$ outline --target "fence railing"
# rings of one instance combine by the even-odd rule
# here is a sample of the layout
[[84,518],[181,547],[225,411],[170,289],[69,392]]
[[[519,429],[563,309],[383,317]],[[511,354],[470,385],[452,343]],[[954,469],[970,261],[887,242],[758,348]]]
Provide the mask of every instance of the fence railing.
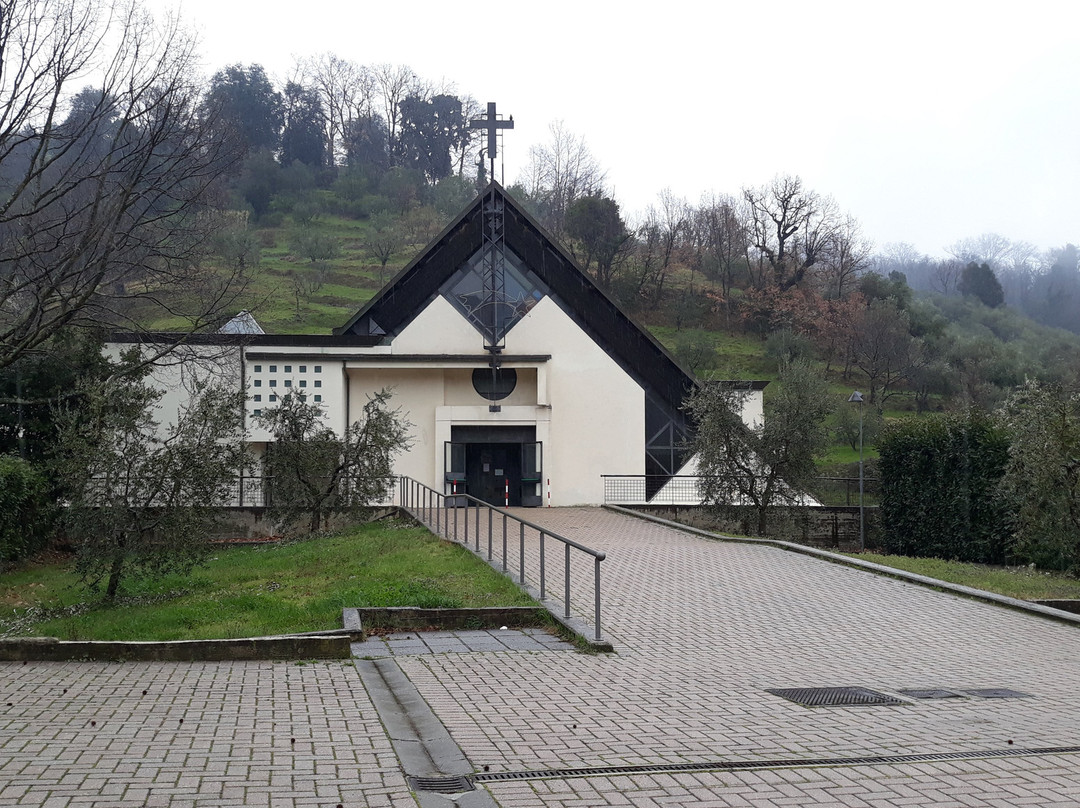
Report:
[[[563,615],[568,619],[571,615],[571,551],[592,558],[594,638],[601,641],[601,589],[600,570],[605,554],[466,494],[445,494],[408,477],[400,477],[398,483],[398,504],[436,534],[448,540],[459,542],[483,558],[482,542],[486,542],[486,560],[494,565],[500,564],[503,572],[511,576],[514,564],[512,556],[516,555],[516,577],[522,585],[531,579],[537,586],[541,601],[548,599],[549,579],[559,577],[550,573],[547,561],[549,540],[562,543],[563,553],[562,587]],[[532,548],[531,534],[538,535],[535,564],[528,561],[528,550]],[[517,548],[511,540],[514,525],[517,529]]]
[[[608,504],[695,505],[702,503],[701,486],[702,476],[676,476],[670,477],[647,475],[602,475],[604,482],[604,502]],[[815,479],[807,493],[822,505],[836,505],[859,506],[859,477],[820,477]],[[863,482],[864,505],[876,504],[879,490],[879,479],[866,477]]]

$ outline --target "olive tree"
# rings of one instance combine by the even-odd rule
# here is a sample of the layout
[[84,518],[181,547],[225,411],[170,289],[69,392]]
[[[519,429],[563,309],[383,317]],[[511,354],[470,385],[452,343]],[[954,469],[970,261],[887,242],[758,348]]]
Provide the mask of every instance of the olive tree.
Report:
[[816,474],[815,460],[827,450],[829,437],[826,419],[834,408],[824,379],[806,362],[792,362],[781,369],[778,388],[766,403],[763,422],[752,425],[745,424],[740,413],[748,391],[728,383],[707,384],[694,393],[688,405],[696,424],[696,432],[691,447],[697,458],[703,502],[716,507],[751,506],[757,516],[757,535],[765,535],[769,508],[800,503],[806,486]]
[[1066,569],[1080,566],[1080,394],[1057,385],[1028,381],[1010,395],[1001,411],[1001,418],[1011,437],[1001,491],[1012,513],[1013,552],[1019,559],[1047,567]]
[[76,546],[76,570],[94,591],[104,584],[104,599],[113,601],[123,580],[133,576],[157,576],[174,572],[185,573],[202,560],[208,550],[207,536],[221,515],[220,505],[228,501],[234,481],[246,462],[242,421],[244,394],[198,384],[189,403],[168,425],[157,421],[157,407],[163,393],[140,380],[118,374],[107,380],[83,386],[81,407],[57,411],[60,453],[55,466],[66,499],[63,515],[63,529]]
[[294,392],[283,397],[279,406],[264,411],[255,419],[273,436],[264,459],[264,474],[270,480],[271,512],[288,528],[305,522],[309,533],[319,532],[330,516],[382,501],[391,493],[394,483],[392,464],[394,457],[409,447],[409,424],[400,412],[389,407],[390,391],[382,390],[371,395],[364,406],[362,417],[347,427],[343,436],[325,424],[323,407]]

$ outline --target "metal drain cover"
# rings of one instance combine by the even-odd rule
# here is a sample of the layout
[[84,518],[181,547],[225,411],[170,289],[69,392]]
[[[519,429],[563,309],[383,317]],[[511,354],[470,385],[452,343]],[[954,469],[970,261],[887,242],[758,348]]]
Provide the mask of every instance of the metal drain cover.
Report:
[[963,698],[962,694],[948,690],[940,689],[905,689],[896,691],[907,697],[920,700],[946,699],[953,698]]
[[469,778],[464,776],[433,777],[414,777],[408,777],[412,790],[448,794],[453,794],[471,791],[475,791],[475,786]]
[[821,706],[882,705],[902,705],[907,703],[899,699],[866,688],[856,687],[834,687],[824,688],[765,689],[770,693],[804,706],[815,707]]
[[967,689],[962,692],[982,698],[992,699],[1009,698],[1032,698],[1030,694],[1003,688],[987,688],[985,689]]

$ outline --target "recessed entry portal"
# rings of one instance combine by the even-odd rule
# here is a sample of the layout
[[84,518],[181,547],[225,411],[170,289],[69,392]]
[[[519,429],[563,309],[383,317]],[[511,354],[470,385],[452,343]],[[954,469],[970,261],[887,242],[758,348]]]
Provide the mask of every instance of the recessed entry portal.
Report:
[[447,495],[468,494],[495,506],[541,506],[542,445],[535,440],[535,426],[451,426],[451,441],[445,444],[445,474]]

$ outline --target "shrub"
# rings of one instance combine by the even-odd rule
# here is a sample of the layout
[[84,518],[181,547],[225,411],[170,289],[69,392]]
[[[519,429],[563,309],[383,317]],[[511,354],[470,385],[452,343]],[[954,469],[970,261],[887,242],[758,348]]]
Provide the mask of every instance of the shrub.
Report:
[[962,414],[910,418],[887,426],[880,441],[881,518],[887,552],[911,556],[934,557],[984,563],[1004,563],[1008,544],[1007,507],[997,493],[1008,459],[1009,434],[986,414],[974,409]]
[[52,512],[49,506],[49,484],[31,463],[11,455],[0,455],[0,562],[10,562],[24,558],[42,547],[48,537],[52,521]]

